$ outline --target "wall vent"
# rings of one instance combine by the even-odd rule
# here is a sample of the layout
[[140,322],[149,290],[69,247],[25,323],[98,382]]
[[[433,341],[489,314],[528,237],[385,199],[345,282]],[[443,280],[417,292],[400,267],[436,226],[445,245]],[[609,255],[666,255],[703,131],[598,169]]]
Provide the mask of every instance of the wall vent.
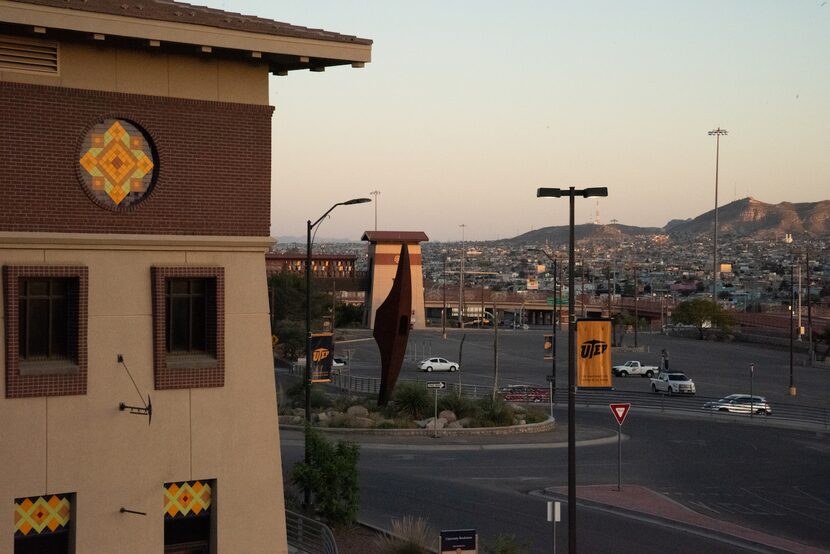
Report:
[[58,74],[58,43],[49,41],[0,35],[0,70],[10,70],[54,74]]

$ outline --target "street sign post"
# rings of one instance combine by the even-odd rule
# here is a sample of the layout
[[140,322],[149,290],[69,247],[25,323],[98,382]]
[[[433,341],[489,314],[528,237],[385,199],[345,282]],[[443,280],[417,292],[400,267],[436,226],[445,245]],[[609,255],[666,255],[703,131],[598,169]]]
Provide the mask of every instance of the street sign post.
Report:
[[631,403],[616,403],[614,404],[610,404],[609,406],[618,424],[618,491],[621,491],[621,428],[631,407]]
[[547,521],[552,523],[552,527],[553,535],[552,539],[553,543],[553,554],[556,554],[556,523],[561,521],[561,503],[558,501],[547,501]]
[[434,438],[438,438],[437,428],[438,410],[438,390],[446,388],[446,382],[440,381],[428,381],[426,384],[427,389],[434,389],[434,417],[433,422]]

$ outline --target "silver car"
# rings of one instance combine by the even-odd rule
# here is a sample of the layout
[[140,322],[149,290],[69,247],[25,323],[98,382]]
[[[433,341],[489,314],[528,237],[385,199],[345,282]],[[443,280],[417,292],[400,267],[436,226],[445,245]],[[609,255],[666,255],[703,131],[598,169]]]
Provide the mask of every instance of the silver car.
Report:
[[703,407],[708,410],[724,412],[748,414],[752,413],[766,415],[772,415],[772,409],[764,397],[745,394],[733,394],[716,401],[706,402]]
[[433,357],[419,362],[418,367],[420,370],[428,372],[437,371],[448,371],[453,372],[459,370],[459,365],[444,358],[438,357]]

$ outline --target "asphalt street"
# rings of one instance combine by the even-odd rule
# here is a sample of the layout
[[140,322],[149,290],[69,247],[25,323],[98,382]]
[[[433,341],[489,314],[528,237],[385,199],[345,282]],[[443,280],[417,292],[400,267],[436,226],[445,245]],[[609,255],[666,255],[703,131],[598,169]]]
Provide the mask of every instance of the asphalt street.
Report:
[[[684,372],[695,381],[699,397],[720,397],[735,393],[752,393],[765,396],[772,405],[791,404],[824,407],[830,405],[830,368],[805,366],[805,355],[794,355],[793,378],[797,392],[796,396],[789,396],[790,368],[788,350],[761,345],[735,342],[729,343],[670,337],[659,334],[639,333],[637,342],[642,352],[613,349],[612,358],[614,365],[635,359],[650,365],[659,365],[663,348],[668,350],[671,370]],[[456,373],[432,373],[429,378],[462,383],[492,386],[494,375],[494,330],[448,329],[447,339],[442,338],[440,329],[412,331],[406,358],[401,373],[401,379],[426,379],[428,374],[415,369],[419,360],[432,356],[442,356],[454,361],[460,361],[461,370]],[[498,330],[498,372],[499,386],[514,384],[532,384],[547,387],[546,375],[550,374],[552,362],[543,359],[543,335],[549,331],[540,329],[522,330]],[[336,346],[336,355],[350,358],[351,374],[357,376],[380,377],[378,348],[369,331],[360,330],[347,334],[351,340],[340,340]],[[557,333],[557,386],[565,388],[567,380],[567,331]],[[650,380],[639,377],[614,378],[614,385],[618,390],[650,392]],[[633,334],[628,334],[623,343],[628,347],[633,346]],[[755,365],[750,377],[750,364]]]

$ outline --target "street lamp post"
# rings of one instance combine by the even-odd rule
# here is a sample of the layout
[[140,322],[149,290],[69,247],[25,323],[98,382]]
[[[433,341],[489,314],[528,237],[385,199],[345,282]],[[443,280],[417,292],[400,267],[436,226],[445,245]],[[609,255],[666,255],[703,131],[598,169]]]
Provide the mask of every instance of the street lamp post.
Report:
[[459,224],[462,233],[461,250],[460,270],[459,279],[459,295],[458,306],[459,312],[458,317],[459,323],[459,327],[463,329],[464,325],[463,315],[464,307],[464,290],[465,252],[465,247],[464,232],[467,224]]
[[717,280],[718,268],[717,245],[718,221],[718,188],[719,166],[719,136],[728,134],[725,129],[718,128],[707,133],[711,136],[716,136],[716,167],[715,190],[714,224],[713,245],[713,268],[712,299],[713,303],[717,303]]
[[374,230],[377,231],[377,215],[378,197],[381,193],[382,192],[378,190],[374,190],[369,193],[369,194],[374,197]]
[[[309,441],[309,428],[311,424],[310,394],[311,390],[311,276],[312,252],[312,231],[322,222],[324,218],[338,206],[358,204],[372,201],[368,198],[357,198],[342,202],[336,203],[314,222],[307,220],[306,282],[306,349],[304,384],[305,427],[304,432],[304,461],[307,466],[310,462]],[[304,489],[304,505],[309,506],[311,502],[309,488]]]
[[538,188],[536,197],[552,197],[559,198],[565,196],[569,197],[569,266],[568,277],[569,287],[568,304],[569,308],[568,343],[568,489],[568,524],[569,554],[576,554],[576,479],[575,456],[575,405],[576,361],[574,323],[574,248],[575,241],[574,230],[574,208],[576,196],[586,197],[604,197],[608,195],[607,187],[597,187],[578,190],[574,186],[567,189],[553,188]]
[[[531,248],[527,251],[539,252],[545,255],[549,260],[553,262],[554,286],[554,303],[552,307],[552,340],[551,344],[552,366],[552,377],[555,384],[556,374],[556,324],[557,286],[557,259],[549,254],[543,249]],[[551,400],[553,402],[553,394]]]

